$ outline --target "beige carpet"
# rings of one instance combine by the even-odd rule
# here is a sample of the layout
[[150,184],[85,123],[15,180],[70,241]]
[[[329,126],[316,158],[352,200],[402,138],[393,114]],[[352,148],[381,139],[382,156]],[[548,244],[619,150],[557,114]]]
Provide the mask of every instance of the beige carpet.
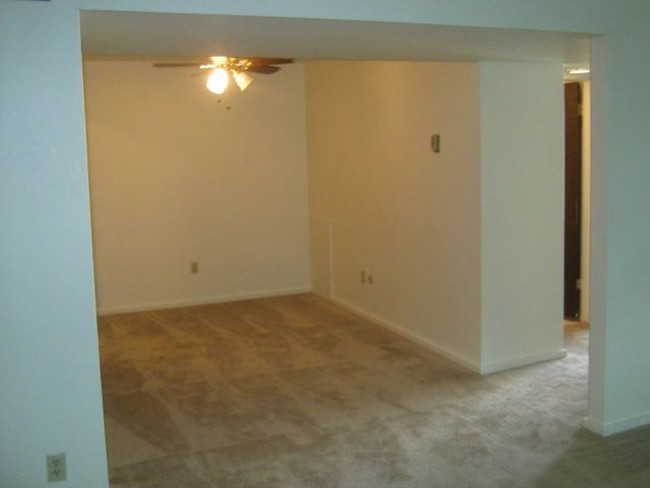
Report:
[[586,408],[587,329],[579,324],[567,327],[567,359],[482,377],[468,372],[311,294],[153,312],[109,316],[100,318],[100,340],[111,488],[142,487],[160,488],[333,487],[367,488],[548,487],[620,488],[650,487],[650,429],[642,429],[603,440],[579,427]]

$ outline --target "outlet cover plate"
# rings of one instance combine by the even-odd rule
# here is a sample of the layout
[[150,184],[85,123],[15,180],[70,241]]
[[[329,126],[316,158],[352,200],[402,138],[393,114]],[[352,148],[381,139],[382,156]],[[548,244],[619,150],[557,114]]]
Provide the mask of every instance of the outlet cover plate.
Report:
[[65,453],[59,453],[57,454],[47,455],[46,459],[47,473],[47,478],[48,482],[55,482],[64,481],[67,479],[66,458]]

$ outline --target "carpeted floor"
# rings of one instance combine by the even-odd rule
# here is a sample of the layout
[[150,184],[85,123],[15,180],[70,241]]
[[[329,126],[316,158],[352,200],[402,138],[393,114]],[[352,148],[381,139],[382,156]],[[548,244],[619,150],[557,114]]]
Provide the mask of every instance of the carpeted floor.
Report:
[[577,323],[567,327],[567,358],[480,378],[311,294],[99,318],[103,385],[111,487],[191,488],[331,488],[404,488],[519,487],[650,488],[650,429],[641,429],[605,439],[579,428],[586,407],[587,329]]

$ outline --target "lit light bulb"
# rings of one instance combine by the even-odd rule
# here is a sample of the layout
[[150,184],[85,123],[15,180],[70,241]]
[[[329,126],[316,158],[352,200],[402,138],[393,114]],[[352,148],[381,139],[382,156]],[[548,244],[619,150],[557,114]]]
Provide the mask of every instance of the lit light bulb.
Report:
[[228,85],[228,73],[225,69],[221,68],[215,68],[208,78],[206,86],[210,92],[220,95],[224,93]]
[[590,74],[590,69],[588,68],[573,68],[568,70],[569,74],[576,75]]

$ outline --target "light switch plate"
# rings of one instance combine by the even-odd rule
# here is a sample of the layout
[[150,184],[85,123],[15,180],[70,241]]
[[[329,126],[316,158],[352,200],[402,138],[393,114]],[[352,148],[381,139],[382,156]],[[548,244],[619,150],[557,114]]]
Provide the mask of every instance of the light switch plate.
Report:
[[435,134],[431,136],[431,149],[432,149],[434,153],[440,153],[441,147],[440,135],[439,134]]

